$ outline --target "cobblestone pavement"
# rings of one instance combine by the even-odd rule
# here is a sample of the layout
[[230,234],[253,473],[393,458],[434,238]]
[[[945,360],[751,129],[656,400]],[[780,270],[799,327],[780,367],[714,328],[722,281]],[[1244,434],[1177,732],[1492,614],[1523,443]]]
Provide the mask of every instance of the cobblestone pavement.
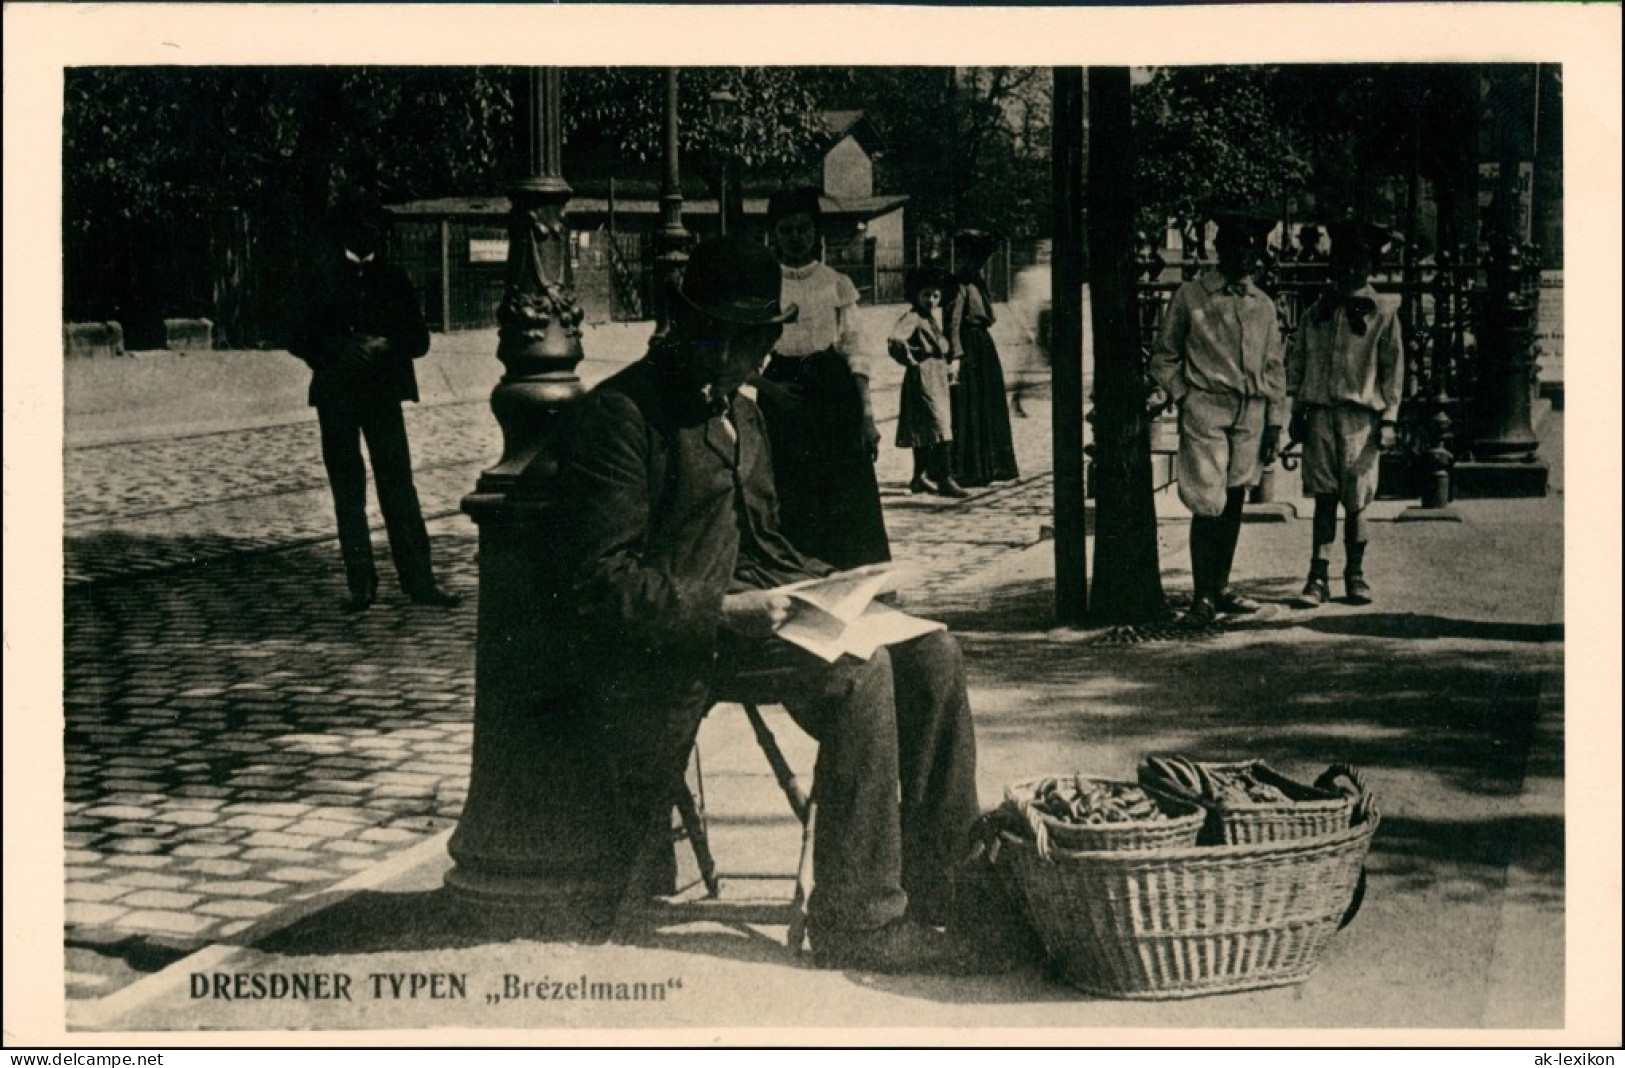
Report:
[[[68,451],[66,459],[65,826],[69,998],[98,997],[204,944],[232,938],[279,908],[310,897],[453,824],[465,798],[472,727],[476,568],[474,528],[457,513],[458,502],[499,451],[500,435],[483,403],[408,409],[409,428],[438,570],[448,586],[469,596],[451,612],[413,606],[389,591],[372,611],[350,617],[335,611],[342,582],[314,423]],[[957,502],[906,493],[909,454],[887,446],[879,467],[895,556],[918,570],[920,611],[1002,555],[1035,543],[1050,511],[1048,405],[1038,389],[1015,424],[1024,477]],[[895,412],[894,390],[876,397],[882,418]]]
[[[70,449],[65,459],[65,578],[68,585],[119,578],[335,536],[332,506],[320,454],[319,434],[313,417],[303,422],[254,430]],[[405,408],[409,439],[414,454],[417,484],[426,517],[455,514],[461,497],[470,491],[480,469],[494,463],[501,450],[501,433],[483,402]]]
[[[199,564],[235,555],[332,538],[334,523],[313,414],[297,422],[256,429],[70,448],[64,458],[65,582],[72,586]],[[491,465],[501,453],[501,434],[484,401],[404,407],[423,512],[430,518],[454,515],[482,469]],[[897,408],[896,368],[880,367],[875,388],[876,411],[887,441],[877,470],[890,504],[903,505],[912,466],[909,453],[888,444]],[[1047,472],[1050,452],[1047,383],[1026,386],[1027,415],[1013,420],[1023,472]],[[945,509],[946,501],[912,501],[904,514]],[[376,501],[369,503],[377,527]]]

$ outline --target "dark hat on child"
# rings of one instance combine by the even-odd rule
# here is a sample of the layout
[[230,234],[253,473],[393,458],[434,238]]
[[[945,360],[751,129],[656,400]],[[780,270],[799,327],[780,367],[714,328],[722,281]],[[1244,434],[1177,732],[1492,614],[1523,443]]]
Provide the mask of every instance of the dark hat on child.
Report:
[[768,249],[758,242],[735,236],[707,240],[697,246],[689,258],[677,294],[687,306],[712,319],[732,324],[749,326],[787,323],[796,320],[797,305],[780,306],[782,279],[778,260]]
[[1262,240],[1278,223],[1274,213],[1251,204],[1224,203],[1212,207],[1207,216],[1217,225],[1221,233],[1244,236],[1251,240]]
[[1392,228],[1384,224],[1367,220],[1345,220],[1333,223],[1328,228],[1328,234],[1331,240],[1330,256],[1337,257],[1353,253],[1364,253],[1375,261],[1396,241],[1396,235]]
[[921,292],[930,288],[943,288],[946,283],[946,272],[933,267],[923,266],[912,268],[904,275],[904,297],[912,305]]

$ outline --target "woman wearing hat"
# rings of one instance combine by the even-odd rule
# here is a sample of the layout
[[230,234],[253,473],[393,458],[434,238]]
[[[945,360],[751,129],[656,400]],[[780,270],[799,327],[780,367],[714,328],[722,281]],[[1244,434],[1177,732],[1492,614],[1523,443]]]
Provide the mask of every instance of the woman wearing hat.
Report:
[[906,275],[905,288],[911,306],[888,335],[888,354],[907,369],[902,383],[896,446],[913,449],[914,469],[909,488],[912,493],[932,492],[945,497],[960,498],[969,496],[953,477],[951,452],[952,426],[950,375],[947,338],[940,325],[942,285],[939,273],[919,267]]
[[861,348],[856,320],[857,290],[848,277],[823,263],[822,216],[819,190],[806,187],[777,193],[769,200],[768,227],[781,267],[783,302],[799,307],[798,320],[787,325],[765,371],[755,380],[759,403],[768,427],[782,526],[794,545],[842,569],[891,560],[874,467],[880,437],[873,418],[869,392],[869,368]]
[[953,389],[952,412],[953,434],[953,470],[962,486],[981,486],[1018,477],[1002,367],[990,330],[995,320],[993,305],[982,271],[1001,239],[998,234],[968,229],[955,236],[955,245],[961,265],[951,305],[948,328],[950,360],[959,361],[957,386]]

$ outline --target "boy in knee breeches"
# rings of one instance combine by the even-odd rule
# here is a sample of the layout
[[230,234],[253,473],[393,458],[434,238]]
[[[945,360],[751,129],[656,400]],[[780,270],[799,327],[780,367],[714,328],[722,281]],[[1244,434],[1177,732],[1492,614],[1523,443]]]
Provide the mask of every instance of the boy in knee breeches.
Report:
[[1287,384],[1293,407],[1291,437],[1303,442],[1304,493],[1315,497],[1310,572],[1298,603],[1313,608],[1330,600],[1329,557],[1336,535],[1339,504],[1344,509],[1345,593],[1349,603],[1368,604],[1373,596],[1362,567],[1368,538],[1365,510],[1375,495],[1380,453],[1393,444],[1405,378],[1398,298],[1379,294],[1368,284],[1373,263],[1390,239],[1387,231],[1371,225],[1350,223],[1333,226],[1330,259],[1332,288],[1307,311],[1287,354]]
[[1286,407],[1281,337],[1274,302],[1252,281],[1261,261],[1263,237],[1274,224],[1274,218],[1263,212],[1225,209],[1212,213],[1219,227],[1215,244],[1219,265],[1177,290],[1162,321],[1150,363],[1150,374],[1179,406],[1180,440],[1177,471],[1180,498],[1191,511],[1190,552],[1195,597],[1185,621],[1206,624],[1221,614],[1256,612],[1258,604],[1229,590],[1229,577],[1239,535],[1245,493],[1275,456]]

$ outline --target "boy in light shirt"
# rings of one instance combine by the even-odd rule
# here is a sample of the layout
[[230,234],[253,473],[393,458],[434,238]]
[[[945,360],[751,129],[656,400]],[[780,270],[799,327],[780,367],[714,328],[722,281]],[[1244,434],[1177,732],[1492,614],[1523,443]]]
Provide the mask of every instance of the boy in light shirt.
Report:
[[1373,263],[1392,238],[1386,230],[1367,224],[1343,223],[1331,228],[1330,268],[1332,288],[1307,311],[1286,356],[1287,390],[1293,404],[1292,437],[1303,442],[1304,493],[1315,498],[1309,575],[1298,602],[1302,607],[1316,607],[1331,599],[1329,583],[1330,549],[1336,538],[1338,505],[1344,509],[1345,593],[1347,602],[1366,605],[1373,597],[1362,568],[1369,533],[1365,510],[1375,495],[1380,452],[1392,446],[1404,385],[1404,359],[1397,297],[1379,294],[1368,283]]

